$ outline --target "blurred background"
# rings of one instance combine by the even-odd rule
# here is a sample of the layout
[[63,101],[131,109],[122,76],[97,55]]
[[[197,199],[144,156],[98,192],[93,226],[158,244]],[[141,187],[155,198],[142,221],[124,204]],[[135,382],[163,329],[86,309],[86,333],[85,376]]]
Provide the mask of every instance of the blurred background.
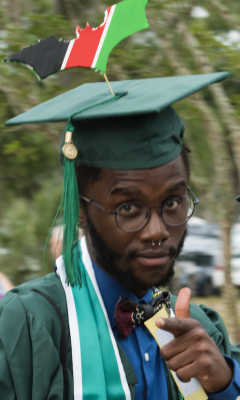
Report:
[[[240,2],[233,0],[180,0],[149,0],[146,13],[151,27],[126,39],[113,50],[108,61],[107,75],[109,80],[121,80],[217,72],[227,70],[232,74],[224,83],[214,85],[174,105],[186,124],[185,141],[191,150],[191,173],[190,186],[201,201],[189,223],[189,234],[182,254],[176,264],[176,273],[171,289],[175,294],[182,286],[190,286],[195,296],[205,296],[204,302],[219,307],[234,341],[240,341],[238,298],[240,286],[240,206],[234,199],[240,192]],[[15,285],[42,275],[43,255],[46,240],[61,199],[62,189],[62,168],[58,159],[58,148],[65,123],[4,127],[4,122],[38,104],[86,82],[103,81],[103,77],[92,70],[80,69],[69,70],[52,76],[40,82],[32,72],[20,65],[0,63],[0,269]],[[69,40],[75,38],[75,26],[80,25],[83,29],[88,21],[93,28],[103,22],[105,9],[115,1],[108,0],[0,0],[0,59],[54,33],[58,39]],[[47,247],[45,259],[45,269],[47,273],[53,271],[57,242],[61,237],[61,233],[55,231]]]

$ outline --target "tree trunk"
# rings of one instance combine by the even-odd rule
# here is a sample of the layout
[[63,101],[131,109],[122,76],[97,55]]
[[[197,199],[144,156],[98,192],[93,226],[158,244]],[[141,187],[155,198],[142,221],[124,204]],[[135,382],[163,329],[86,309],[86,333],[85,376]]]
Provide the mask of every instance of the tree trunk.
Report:
[[226,215],[222,222],[223,243],[224,253],[224,267],[225,283],[223,295],[224,300],[226,307],[228,318],[231,324],[231,331],[229,331],[233,333],[232,339],[235,344],[240,343],[240,327],[237,309],[237,296],[236,291],[233,287],[231,277],[231,239],[230,241],[231,235],[231,224],[227,215]]

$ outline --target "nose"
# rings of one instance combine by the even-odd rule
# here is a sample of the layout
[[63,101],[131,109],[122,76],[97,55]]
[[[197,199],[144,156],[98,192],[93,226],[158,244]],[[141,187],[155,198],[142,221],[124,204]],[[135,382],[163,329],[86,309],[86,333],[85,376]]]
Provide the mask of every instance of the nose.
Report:
[[164,221],[163,221],[158,208],[152,208],[150,211],[150,217],[147,223],[144,228],[140,231],[140,240],[145,241],[151,241],[155,242],[164,241],[168,239],[170,235],[166,225],[165,225]]

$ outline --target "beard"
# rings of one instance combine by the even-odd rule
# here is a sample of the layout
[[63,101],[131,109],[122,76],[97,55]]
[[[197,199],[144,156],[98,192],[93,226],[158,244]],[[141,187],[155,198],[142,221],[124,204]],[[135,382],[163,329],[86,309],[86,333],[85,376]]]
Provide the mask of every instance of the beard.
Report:
[[[113,250],[106,245],[101,235],[97,231],[94,226],[90,218],[87,210],[85,210],[86,214],[86,226],[94,253],[98,264],[101,268],[125,287],[131,291],[132,288],[137,287],[142,291],[146,291],[150,288],[144,281],[136,277],[131,267],[124,269],[119,268],[116,262],[121,258],[121,254]],[[162,244],[162,249],[168,251],[173,260],[170,265],[169,269],[165,277],[155,282],[153,286],[159,287],[163,287],[167,286],[173,277],[175,272],[174,269],[175,264],[175,260],[181,252],[187,235],[187,228],[186,228],[181,239],[177,248],[165,248]],[[127,253],[125,261],[126,265],[132,260],[136,257],[138,252],[136,250],[132,250]]]

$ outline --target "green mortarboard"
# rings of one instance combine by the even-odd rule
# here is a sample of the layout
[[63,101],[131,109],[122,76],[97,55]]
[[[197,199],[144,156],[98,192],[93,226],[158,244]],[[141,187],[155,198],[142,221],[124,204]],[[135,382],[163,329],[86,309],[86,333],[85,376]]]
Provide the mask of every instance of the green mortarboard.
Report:
[[[176,112],[172,109],[171,104],[188,96],[202,89],[208,85],[226,79],[229,75],[228,71],[210,74],[125,81],[111,83],[115,96],[110,95],[107,83],[88,83],[43,103],[24,113],[8,121],[5,125],[14,125],[28,123],[67,121],[67,125],[60,144],[60,158],[64,166],[64,215],[63,222],[64,228],[63,251],[67,280],[73,285],[81,283],[81,275],[80,268],[75,267],[73,255],[77,240],[76,225],[79,221],[79,212],[78,193],[74,165],[85,164],[101,168],[124,169],[142,169],[155,167],[170,162],[181,153],[184,130],[184,124]],[[63,146],[70,149],[70,156],[66,159],[66,152],[62,153]]]
[[[184,129],[184,124],[169,105],[188,96],[200,90],[210,84],[223,80],[229,76],[229,72],[211,74],[124,81],[110,83],[116,96],[111,95],[105,82],[101,83],[88,83],[43,103],[24,113],[8,121],[5,125],[11,125],[27,123],[45,122],[68,121],[72,114],[71,122],[73,134],[73,142],[79,151],[75,160],[75,164],[85,164],[102,168],[125,169],[137,169],[155,167],[166,163],[178,156],[181,151]],[[64,134],[60,146],[60,158],[63,162],[62,148],[66,139]],[[68,125],[65,130],[70,130]]]
[[240,202],[240,195],[236,197],[236,199],[239,203]]

